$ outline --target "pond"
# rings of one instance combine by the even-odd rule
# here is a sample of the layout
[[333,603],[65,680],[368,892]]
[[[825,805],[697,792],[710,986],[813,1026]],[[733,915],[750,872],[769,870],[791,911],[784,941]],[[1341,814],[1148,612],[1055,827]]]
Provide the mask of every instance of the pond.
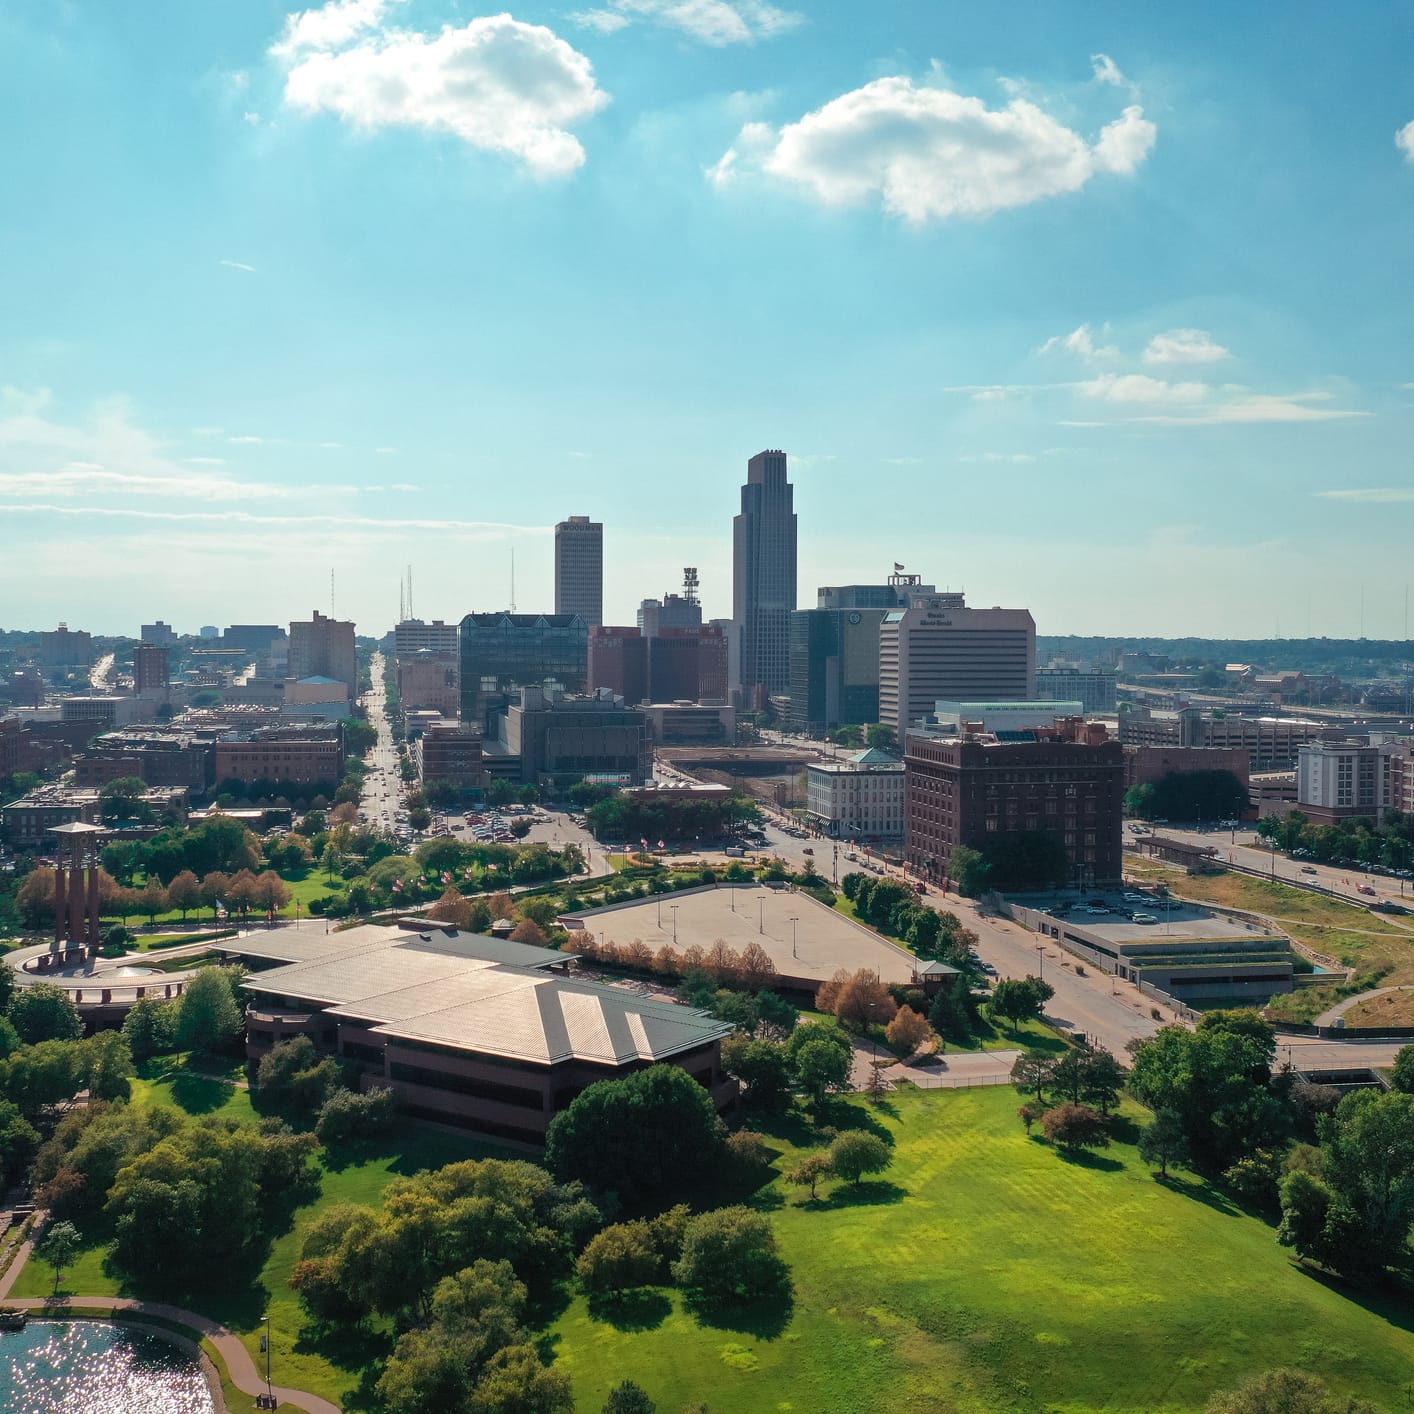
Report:
[[26,1414],[214,1414],[216,1407],[198,1362],[166,1339],[102,1322],[32,1320],[24,1331],[0,1333],[0,1410]]

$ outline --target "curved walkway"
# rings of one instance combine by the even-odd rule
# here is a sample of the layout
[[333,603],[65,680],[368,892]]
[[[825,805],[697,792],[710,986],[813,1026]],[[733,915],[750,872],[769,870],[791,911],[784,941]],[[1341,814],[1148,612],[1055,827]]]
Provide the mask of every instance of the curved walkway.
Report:
[[1367,990],[1345,999],[1316,1017],[1314,1024],[1318,1026],[1330,1026],[1346,1012],[1359,1004],[1389,993],[1414,990],[1414,985],[1403,984]]
[[[219,1355],[229,1379],[243,1393],[254,1396],[266,1393],[266,1383],[240,1337],[225,1327],[197,1313],[171,1305],[110,1296],[65,1296],[59,1299],[47,1298],[10,1299],[7,1294],[32,1251],[34,1243],[27,1239],[0,1284],[0,1299],[8,1305],[42,1313],[74,1308],[118,1311],[140,1317],[146,1315],[187,1327],[200,1338],[208,1339]],[[314,1394],[273,1385],[273,1392],[281,1408],[287,1405],[315,1414],[342,1414],[340,1407]]]

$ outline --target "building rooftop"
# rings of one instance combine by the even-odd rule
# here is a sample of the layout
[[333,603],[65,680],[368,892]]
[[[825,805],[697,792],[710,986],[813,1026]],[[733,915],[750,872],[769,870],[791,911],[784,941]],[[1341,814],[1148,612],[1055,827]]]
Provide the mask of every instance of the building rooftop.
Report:
[[286,963],[250,976],[244,984],[252,992],[325,1006],[329,1015],[371,1023],[375,1034],[547,1064],[573,1059],[616,1065],[637,1060],[658,1060],[729,1034],[733,1028],[702,1011],[644,998],[634,992],[582,981],[550,970],[570,963],[564,953],[429,924],[419,933],[396,927],[367,926],[329,935],[290,929],[219,944],[230,955]]

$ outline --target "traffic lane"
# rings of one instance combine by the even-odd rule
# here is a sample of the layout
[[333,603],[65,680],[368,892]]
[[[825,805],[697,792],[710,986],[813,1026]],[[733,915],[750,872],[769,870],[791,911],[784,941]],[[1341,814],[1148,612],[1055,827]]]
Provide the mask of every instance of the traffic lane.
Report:
[[1127,1063],[1126,1045],[1133,1039],[1148,1037],[1173,1019],[1167,1014],[1156,1020],[1149,1011],[1155,1004],[1129,984],[1089,969],[1083,978],[1075,973],[1075,962],[1051,941],[1043,941],[1018,925],[982,917],[965,907],[955,908],[966,926],[978,935],[976,950],[981,959],[997,969],[998,978],[1040,976],[1055,989],[1055,997],[1046,1005],[1045,1020],[1063,1029],[1083,1033],[1092,1041],[1112,1051],[1122,1062]]
[[1407,1043],[1399,1041],[1336,1041],[1317,1038],[1277,1035],[1278,1064],[1289,1062],[1301,1071],[1359,1068],[1383,1068],[1391,1066],[1399,1050]]

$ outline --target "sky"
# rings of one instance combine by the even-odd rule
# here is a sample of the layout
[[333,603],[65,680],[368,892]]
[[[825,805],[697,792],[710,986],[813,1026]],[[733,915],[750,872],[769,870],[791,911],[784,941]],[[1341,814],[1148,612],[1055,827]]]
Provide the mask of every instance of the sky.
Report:
[[553,608],[552,524],[574,513],[605,522],[606,618],[621,623],[697,565],[708,615],[731,614],[731,523],[749,455],[787,449],[800,524],[800,605],[822,584],[880,582],[897,562],[979,605],[1030,606],[1041,633],[1406,637],[1414,501],[1414,10],[1403,3],[1249,5],[859,0],[595,0],[501,10],[456,0],[341,0],[304,10],[270,0],[13,0],[0,20],[0,626],[130,633],[160,616],[178,629],[303,617],[333,608],[373,634],[396,620],[403,566],[413,565],[413,609],[426,620],[508,607],[529,611]]

